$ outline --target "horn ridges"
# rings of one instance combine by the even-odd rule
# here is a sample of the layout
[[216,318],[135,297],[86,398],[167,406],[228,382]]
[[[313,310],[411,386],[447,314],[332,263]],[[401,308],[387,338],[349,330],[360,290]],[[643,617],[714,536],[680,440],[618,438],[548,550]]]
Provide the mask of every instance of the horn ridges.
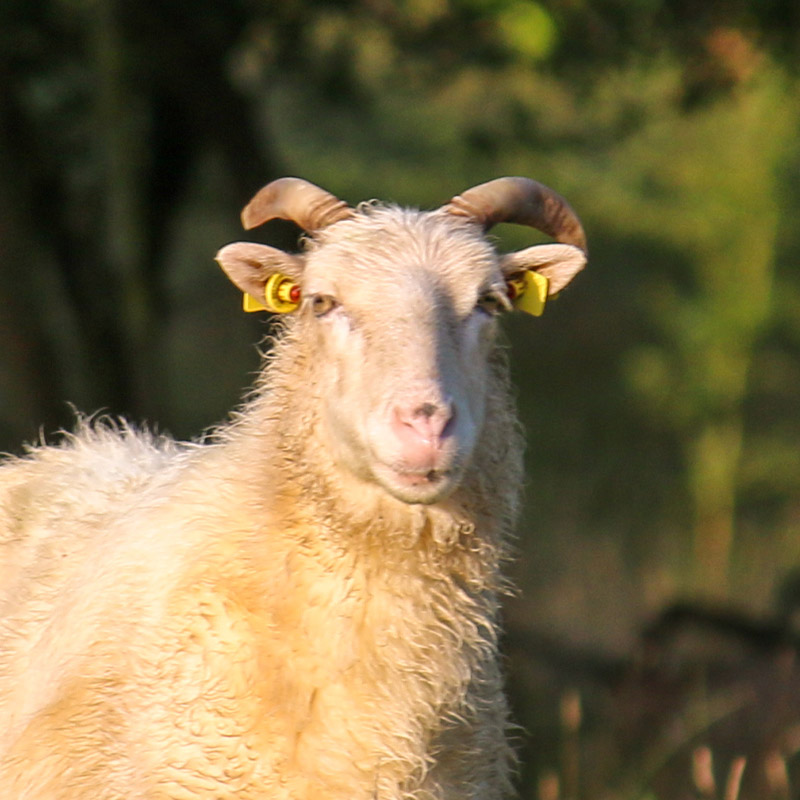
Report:
[[587,248],[585,233],[578,217],[564,198],[545,185],[526,177],[503,177],[475,186],[458,195],[442,208],[449,213],[468,218],[488,229],[501,222],[511,222],[535,228],[553,237],[559,242],[576,246],[585,252]]
[[279,218],[293,221],[306,231],[312,233],[351,216],[354,212],[348,204],[325,190],[303,179],[288,177],[273,181],[259,190],[242,211],[241,218],[244,228],[249,230],[275,218]]

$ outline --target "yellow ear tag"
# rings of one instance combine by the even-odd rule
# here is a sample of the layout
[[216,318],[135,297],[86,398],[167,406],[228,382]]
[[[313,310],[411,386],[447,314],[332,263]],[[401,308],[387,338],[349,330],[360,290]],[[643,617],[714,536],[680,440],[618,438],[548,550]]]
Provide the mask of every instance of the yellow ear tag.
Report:
[[297,309],[300,303],[300,287],[289,277],[280,273],[275,273],[268,278],[264,290],[264,303],[260,302],[247,293],[244,294],[243,303],[243,309],[248,312],[261,311],[265,310],[275,313],[289,313]]
[[520,278],[509,281],[518,292],[512,303],[515,309],[537,317],[542,315],[547,299],[549,282],[547,278],[539,273],[531,270],[526,270]]
[[267,311],[266,306],[259,302],[248,293],[243,293],[243,310],[247,312]]

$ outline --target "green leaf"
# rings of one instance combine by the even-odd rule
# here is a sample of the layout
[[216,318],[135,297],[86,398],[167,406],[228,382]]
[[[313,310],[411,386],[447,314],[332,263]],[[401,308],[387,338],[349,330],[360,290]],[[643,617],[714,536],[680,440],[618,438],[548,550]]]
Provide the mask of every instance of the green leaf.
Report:
[[510,5],[498,14],[497,21],[498,28],[508,47],[522,57],[537,62],[548,58],[556,46],[558,38],[558,30],[550,14],[540,4],[533,2],[517,2]]

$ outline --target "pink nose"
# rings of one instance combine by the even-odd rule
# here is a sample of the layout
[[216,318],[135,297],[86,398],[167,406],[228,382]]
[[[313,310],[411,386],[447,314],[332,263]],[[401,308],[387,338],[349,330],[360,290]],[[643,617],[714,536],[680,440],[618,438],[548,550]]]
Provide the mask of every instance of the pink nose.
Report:
[[434,469],[441,449],[443,439],[447,437],[455,415],[452,405],[448,402],[436,403],[424,402],[394,409],[393,430],[400,442],[403,461],[411,469]]

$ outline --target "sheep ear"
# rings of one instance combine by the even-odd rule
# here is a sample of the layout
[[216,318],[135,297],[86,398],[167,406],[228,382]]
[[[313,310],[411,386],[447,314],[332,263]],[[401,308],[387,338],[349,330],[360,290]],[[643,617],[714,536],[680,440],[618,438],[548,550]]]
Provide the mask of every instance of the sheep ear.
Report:
[[501,270],[505,276],[511,276],[527,270],[535,271],[548,279],[548,296],[555,295],[563,289],[585,265],[587,260],[586,253],[579,247],[563,244],[536,245],[501,257]]
[[281,250],[264,245],[246,242],[235,242],[224,247],[216,254],[215,259],[235,285],[260,305],[264,302],[266,282],[274,275],[279,274],[297,280],[302,276],[304,261],[303,257],[286,253]]

